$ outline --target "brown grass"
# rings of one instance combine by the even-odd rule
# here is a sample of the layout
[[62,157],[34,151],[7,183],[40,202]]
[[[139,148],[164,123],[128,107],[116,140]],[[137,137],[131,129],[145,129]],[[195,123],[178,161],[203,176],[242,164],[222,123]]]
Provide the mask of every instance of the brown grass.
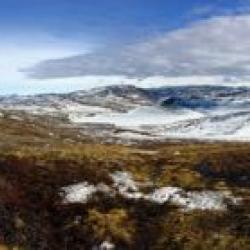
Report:
[[[62,138],[68,138],[65,133],[58,131],[55,137],[49,137],[47,128],[43,129],[43,122],[37,123],[38,128],[32,128],[32,122],[20,128],[21,124],[8,126],[0,120],[0,128],[5,128],[0,133],[4,140],[0,149],[0,241],[10,246],[19,246],[25,249],[88,249],[104,240],[111,240],[116,243],[118,249],[230,249],[249,249],[250,225],[249,183],[250,169],[250,144],[222,143],[195,143],[191,142],[169,143],[158,145],[137,145],[133,146],[109,145],[87,142],[65,142]],[[180,186],[186,189],[227,189],[243,197],[243,205],[236,207],[231,207],[227,213],[213,213],[194,211],[190,213],[181,212],[178,208],[166,204],[161,206],[145,201],[130,201],[118,196],[112,198],[99,194],[87,204],[76,204],[62,205],[60,191],[63,186],[87,180],[89,182],[95,184],[103,182],[109,185],[112,181],[109,174],[117,170],[131,172],[137,181],[151,181],[154,186]]]

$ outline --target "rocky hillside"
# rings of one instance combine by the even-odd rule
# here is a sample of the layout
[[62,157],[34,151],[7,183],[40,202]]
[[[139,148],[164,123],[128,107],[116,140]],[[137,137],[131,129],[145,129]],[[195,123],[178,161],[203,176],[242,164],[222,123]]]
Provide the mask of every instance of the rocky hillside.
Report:
[[128,85],[119,85],[93,89],[88,91],[78,91],[66,94],[47,94],[31,96],[9,96],[0,98],[0,108],[2,111],[21,112],[32,115],[59,117],[68,122],[68,126],[77,127],[85,134],[91,133],[99,137],[114,138],[118,140],[154,140],[163,141],[170,138],[187,139],[222,140],[233,140],[246,141],[250,140],[250,89],[241,87],[234,88],[230,87],[197,86],[195,87],[169,87],[154,89],[143,89]]

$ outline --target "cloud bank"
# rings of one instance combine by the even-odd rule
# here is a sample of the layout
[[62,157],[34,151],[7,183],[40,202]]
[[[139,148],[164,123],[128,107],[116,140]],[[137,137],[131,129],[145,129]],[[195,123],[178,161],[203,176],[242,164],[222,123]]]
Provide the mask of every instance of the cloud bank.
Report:
[[23,70],[30,78],[37,79],[46,79],[91,76],[124,76],[134,78],[165,77],[169,78],[218,77],[225,79],[225,81],[246,81],[250,80],[250,15],[241,15],[237,16],[228,16],[216,17],[197,22],[184,28],[161,34],[146,41],[133,44],[104,49],[86,54],[58,59],[43,61],[27,69]]

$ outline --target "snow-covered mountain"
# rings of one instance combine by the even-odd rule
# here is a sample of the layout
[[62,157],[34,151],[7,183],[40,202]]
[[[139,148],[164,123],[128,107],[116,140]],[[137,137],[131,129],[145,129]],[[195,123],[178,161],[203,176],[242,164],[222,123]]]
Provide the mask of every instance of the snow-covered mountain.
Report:
[[52,116],[57,115],[64,117],[72,126],[76,126],[87,134],[89,133],[95,136],[103,136],[109,138],[119,138],[123,140],[135,139],[162,140],[169,138],[241,140],[250,140],[250,88],[242,87],[191,86],[179,87],[168,87],[153,89],[144,89],[129,85],[120,85],[100,88],[96,88],[88,91],[78,91],[66,94],[47,94],[31,96],[12,96],[0,97],[0,110],[22,111],[32,115],[48,115]]

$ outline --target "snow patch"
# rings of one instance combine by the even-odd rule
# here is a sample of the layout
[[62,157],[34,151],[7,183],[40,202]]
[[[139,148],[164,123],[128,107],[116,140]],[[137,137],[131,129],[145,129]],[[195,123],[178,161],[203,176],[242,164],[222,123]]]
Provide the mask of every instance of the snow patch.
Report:
[[143,194],[140,192],[139,191],[139,183],[133,180],[133,178],[131,174],[126,172],[118,171],[110,175],[114,182],[114,187],[117,188],[119,193],[123,196],[130,199],[138,199],[143,198]]
[[104,184],[92,185],[87,182],[83,182],[65,187],[61,188],[65,195],[63,202],[64,204],[75,203],[87,203],[90,198],[97,192],[101,192],[107,195],[111,196],[116,193],[121,194],[124,198],[137,200],[142,199],[159,204],[163,204],[169,202],[177,205],[186,211],[193,210],[227,210],[227,202],[234,204],[238,204],[241,199],[234,197],[228,192],[211,191],[207,190],[201,191],[187,191],[178,187],[163,187],[155,189],[153,192],[146,194],[140,191],[140,186],[148,186],[153,183],[141,182],[135,181],[130,173],[123,171],[118,171],[111,174],[114,183],[112,188]]
[[120,194],[127,198],[132,199],[143,199],[160,204],[168,202],[181,206],[185,210],[193,210],[197,209],[202,210],[226,210],[227,206],[226,201],[236,204],[241,200],[238,199],[226,192],[210,191],[186,191],[178,187],[164,187],[156,189],[151,193],[147,194],[140,192],[139,188],[141,183],[134,181],[132,175],[126,172],[116,172],[110,176],[113,178],[115,187],[117,187]]
[[178,110],[170,110],[163,108],[159,106],[142,106],[129,111],[128,113],[108,112],[102,114],[98,114],[94,117],[78,117],[78,119],[72,118],[72,115],[70,118],[72,122],[89,123],[112,124],[124,128],[128,127],[130,128],[143,126],[148,125],[164,125],[169,124],[180,121],[191,119],[195,119],[203,117],[203,114],[198,112],[186,109]]
[[163,204],[168,201],[180,206],[185,210],[193,210],[197,209],[202,210],[226,210],[227,208],[226,200],[232,203],[237,204],[238,200],[228,194],[223,192],[213,191],[203,191],[197,192],[199,191],[187,192],[180,188],[174,187],[164,187],[154,191],[151,195],[147,196],[147,199],[160,204]]
[[102,183],[97,185],[97,186],[90,184],[87,182],[83,182],[75,184],[65,187],[63,187],[62,190],[65,194],[64,201],[62,202],[67,204],[70,203],[87,203],[90,198],[97,192],[99,191],[104,193],[108,193],[110,190],[108,186]]
[[115,249],[115,245],[112,243],[108,241],[104,241],[99,245],[101,246],[95,246],[91,249],[96,250],[111,250]]

